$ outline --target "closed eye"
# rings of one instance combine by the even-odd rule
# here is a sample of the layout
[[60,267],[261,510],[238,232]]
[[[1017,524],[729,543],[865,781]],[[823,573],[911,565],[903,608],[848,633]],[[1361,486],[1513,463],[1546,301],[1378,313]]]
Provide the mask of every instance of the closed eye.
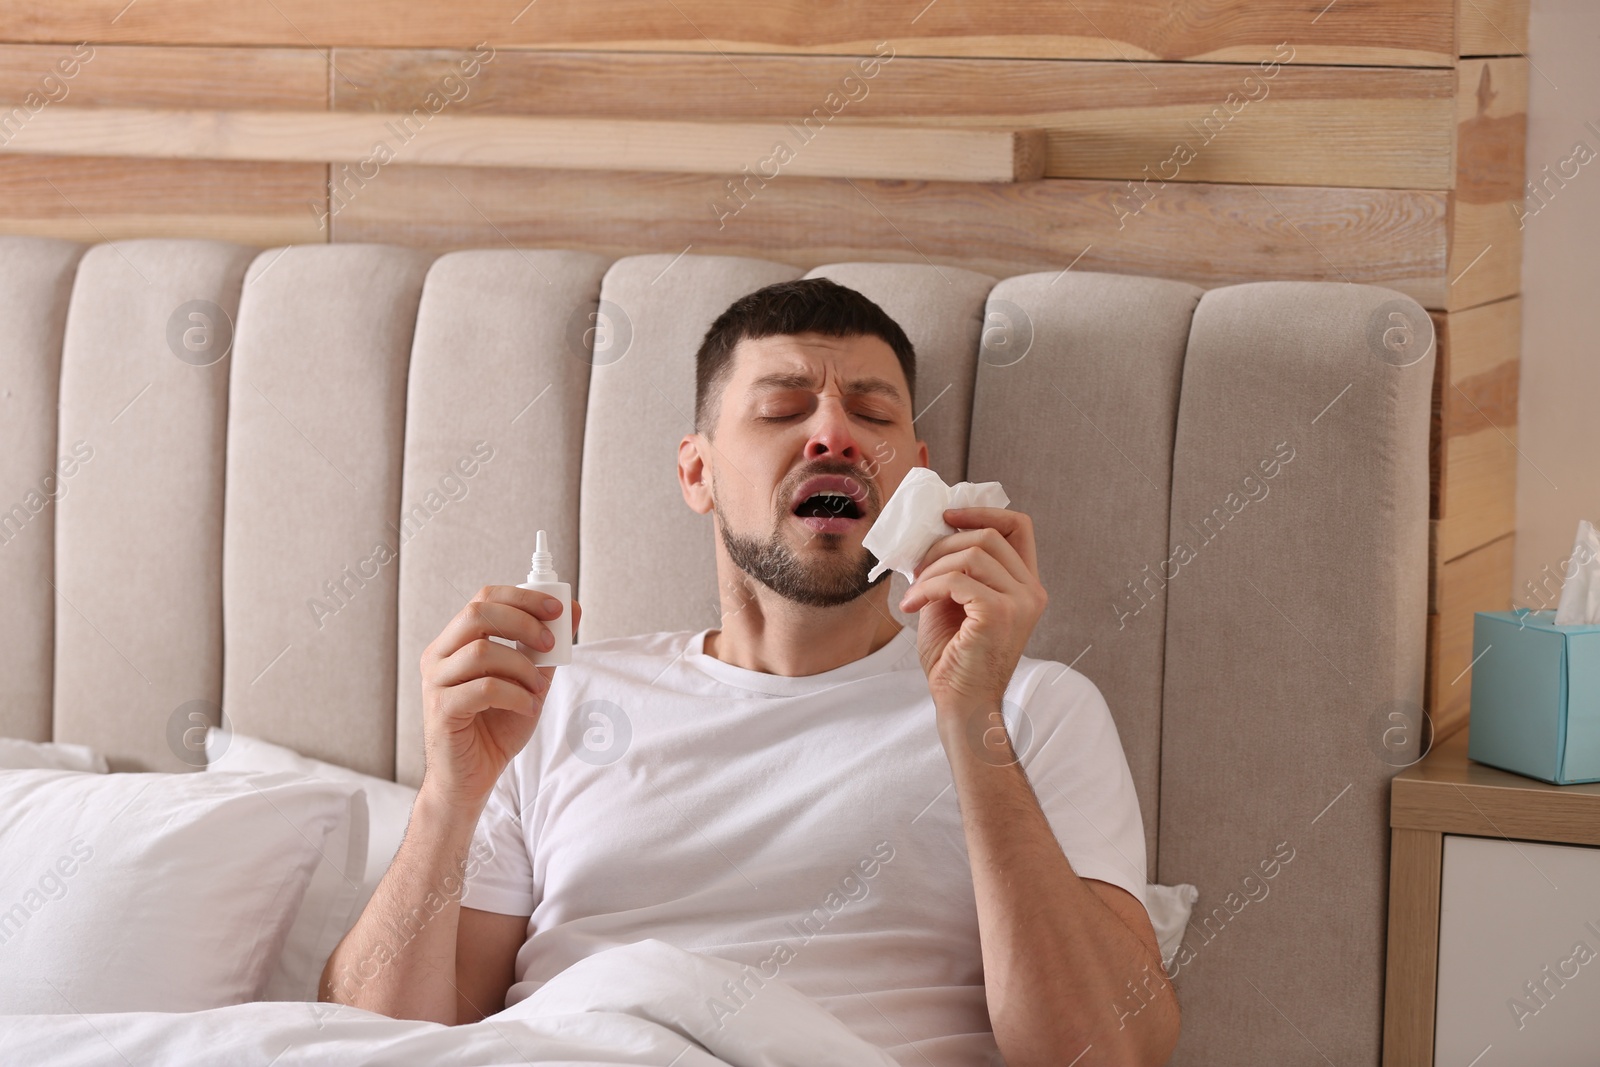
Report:
[[[797,413],[789,415],[773,416],[758,416],[759,421],[768,422],[783,422],[804,417],[804,413]],[[863,414],[858,416],[874,424],[886,425],[892,423],[892,419],[877,418]]]

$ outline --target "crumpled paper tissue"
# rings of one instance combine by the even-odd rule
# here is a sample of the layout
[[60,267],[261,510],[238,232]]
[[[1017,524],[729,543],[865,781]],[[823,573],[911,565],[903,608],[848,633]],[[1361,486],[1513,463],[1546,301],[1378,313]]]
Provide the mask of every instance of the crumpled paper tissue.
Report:
[[946,509],[972,507],[1008,507],[1009,499],[999,482],[961,482],[949,487],[931,468],[915,467],[908,472],[863,539],[863,546],[879,560],[868,575],[868,581],[875,581],[886,570],[894,570],[913,582],[915,569],[934,542],[957,531],[941,518]]
[[1585,520],[1579,520],[1572,560],[1579,561],[1570,577],[1564,578],[1555,621],[1556,625],[1600,624],[1600,536],[1593,525]]

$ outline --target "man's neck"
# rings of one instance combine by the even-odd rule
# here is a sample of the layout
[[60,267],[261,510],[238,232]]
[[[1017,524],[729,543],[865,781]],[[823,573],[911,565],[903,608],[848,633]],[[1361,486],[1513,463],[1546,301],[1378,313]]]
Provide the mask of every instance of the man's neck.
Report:
[[766,674],[794,677],[816,675],[854,662],[881,649],[904,627],[888,612],[888,582],[851,602],[828,608],[807,607],[784,600],[764,587],[756,598],[739,605],[724,604],[723,626],[706,634],[703,647],[704,653],[731,665]]

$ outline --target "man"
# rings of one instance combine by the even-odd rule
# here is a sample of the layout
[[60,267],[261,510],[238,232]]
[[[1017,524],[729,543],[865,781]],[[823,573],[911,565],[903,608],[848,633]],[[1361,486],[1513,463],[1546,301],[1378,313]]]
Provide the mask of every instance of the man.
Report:
[[[363,916],[326,964],[323,996],[398,1017],[466,1023],[503,1010],[576,961],[610,946],[653,938],[745,965],[751,981],[707,1002],[710,1019],[722,1021],[774,979],[803,992],[905,1065],[1164,1064],[1176,1042],[1180,1017],[1144,903],[1145,856],[1138,802],[1113,721],[1097,687],[1080,673],[1021,654],[1045,606],[1030,518],[1016,509],[969,508],[944,513],[957,532],[933,544],[900,606],[920,618],[914,634],[889,614],[887,573],[872,583],[862,537],[908,470],[929,461],[913,427],[914,350],[900,327],[865,296],[821,278],[773,285],[737,300],[710,328],[697,356],[696,429],[679,443],[678,480],[689,507],[713,515],[722,627],[575,645],[571,666],[535,668],[521,652],[486,639],[497,634],[543,650],[560,620],[540,594],[508,586],[484,587],[423,653],[426,772],[403,846]],[[438,886],[433,916],[368,981],[337,983]],[[470,852],[474,859],[459,905],[453,893]]]

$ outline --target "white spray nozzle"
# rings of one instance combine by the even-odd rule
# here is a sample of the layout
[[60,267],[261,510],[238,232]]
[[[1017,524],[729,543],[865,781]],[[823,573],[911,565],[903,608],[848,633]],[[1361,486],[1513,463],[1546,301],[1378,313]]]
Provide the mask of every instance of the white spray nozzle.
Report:
[[553,557],[549,550],[547,537],[545,530],[538,530],[536,536],[536,547],[532,558],[529,582],[542,581],[556,581],[553,565]]

